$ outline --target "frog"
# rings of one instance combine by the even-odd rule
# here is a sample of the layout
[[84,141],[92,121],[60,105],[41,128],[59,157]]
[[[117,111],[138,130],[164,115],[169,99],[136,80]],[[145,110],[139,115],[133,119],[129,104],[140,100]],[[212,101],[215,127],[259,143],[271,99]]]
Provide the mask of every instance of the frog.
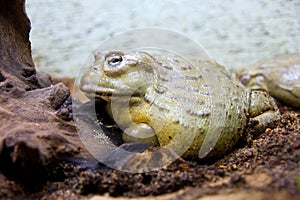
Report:
[[94,62],[81,77],[79,87],[89,99],[103,99],[106,103],[105,110],[123,131],[122,136],[124,143],[135,143],[140,142],[152,147],[165,147],[170,148],[183,158],[190,160],[201,159],[199,160],[213,159],[220,157],[234,148],[246,132],[262,132],[270,127],[274,127],[281,116],[275,100],[266,91],[247,87],[242,84],[221,65],[212,59],[200,58],[190,58],[179,56],[161,55],[151,52],[136,50],[128,51],[112,50],[110,51],[95,51],[94,56]]
[[300,53],[289,53],[291,54],[279,55],[274,57],[274,58],[262,61],[237,71],[236,74],[237,77],[243,85],[254,90],[258,90],[265,91],[275,98],[279,101],[291,107],[298,109],[300,108]]

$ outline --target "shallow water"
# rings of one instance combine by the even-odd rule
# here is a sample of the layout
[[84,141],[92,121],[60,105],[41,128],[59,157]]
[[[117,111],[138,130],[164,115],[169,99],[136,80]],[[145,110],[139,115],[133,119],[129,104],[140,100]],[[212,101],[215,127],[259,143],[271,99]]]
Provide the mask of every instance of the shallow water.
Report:
[[[271,57],[278,54],[296,52],[300,52],[300,22],[299,18],[300,2],[296,0],[277,0],[273,1],[263,0],[241,1],[243,0],[223,1],[212,0],[208,1],[177,1],[167,0],[163,1],[155,0],[148,1],[130,0],[119,1],[115,0],[104,0],[100,1],[92,0],[87,1],[67,0],[49,0],[45,1],[33,0],[27,0],[27,11],[32,24],[30,38],[32,42],[33,56],[37,66],[41,70],[61,76],[75,76],[80,66],[92,51],[104,40],[120,32],[129,30],[133,28],[156,27],[166,28],[183,33],[202,45],[211,57],[229,68],[236,68],[248,65],[262,59]],[[176,45],[176,41],[169,41]],[[159,37],[158,34],[152,37]]]

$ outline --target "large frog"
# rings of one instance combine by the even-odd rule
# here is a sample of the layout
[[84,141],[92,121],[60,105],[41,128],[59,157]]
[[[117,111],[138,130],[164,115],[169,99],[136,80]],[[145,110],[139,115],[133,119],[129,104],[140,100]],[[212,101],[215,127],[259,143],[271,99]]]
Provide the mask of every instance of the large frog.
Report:
[[81,90],[90,98],[100,98],[107,101],[106,110],[124,132],[123,139],[125,143],[142,142],[150,146],[168,146],[187,159],[219,157],[231,149],[243,135],[249,124],[253,132],[262,132],[268,127],[272,127],[280,115],[274,99],[264,91],[248,89],[231,77],[224,67],[211,60],[199,59],[187,59],[179,57],[171,57],[152,54],[140,51],[123,52],[118,50],[108,52],[95,52],[94,63],[82,77],[80,83]]

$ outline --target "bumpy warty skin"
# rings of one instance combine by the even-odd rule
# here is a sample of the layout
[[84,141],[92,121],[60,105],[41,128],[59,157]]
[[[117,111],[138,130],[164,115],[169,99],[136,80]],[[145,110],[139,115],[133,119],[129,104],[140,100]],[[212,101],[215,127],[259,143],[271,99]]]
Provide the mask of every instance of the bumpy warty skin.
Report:
[[160,146],[170,147],[177,153],[187,159],[219,157],[232,148],[240,138],[245,130],[250,102],[250,91],[243,87],[231,77],[224,67],[211,60],[188,59],[180,57],[171,58],[166,56],[152,54],[137,51],[131,52],[112,51],[103,53],[95,53],[95,62],[81,78],[80,88],[87,96],[101,98],[109,102],[107,111],[122,129],[143,124],[152,128],[157,137]]

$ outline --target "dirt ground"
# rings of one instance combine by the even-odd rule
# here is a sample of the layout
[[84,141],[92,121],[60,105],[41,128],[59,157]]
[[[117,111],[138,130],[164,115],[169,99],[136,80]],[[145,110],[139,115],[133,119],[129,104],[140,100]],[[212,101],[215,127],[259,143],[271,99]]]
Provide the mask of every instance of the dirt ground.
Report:
[[233,199],[249,199],[253,195],[260,199],[296,199],[300,197],[296,182],[299,175],[300,139],[300,112],[287,107],[281,106],[282,117],[276,128],[267,130],[256,138],[251,138],[241,143],[237,149],[223,158],[209,163],[191,162],[178,160],[167,167],[155,172],[141,173],[132,174],[111,169],[97,162],[86,152],[70,158],[54,161],[45,167],[42,179],[32,174],[30,178],[19,180],[17,176],[10,179],[0,173],[1,184],[0,191],[0,197],[14,199],[18,198],[41,199],[98,199],[112,197],[138,197],[147,196],[146,199],[160,198],[169,199],[204,199],[208,197],[215,199],[229,197]]

